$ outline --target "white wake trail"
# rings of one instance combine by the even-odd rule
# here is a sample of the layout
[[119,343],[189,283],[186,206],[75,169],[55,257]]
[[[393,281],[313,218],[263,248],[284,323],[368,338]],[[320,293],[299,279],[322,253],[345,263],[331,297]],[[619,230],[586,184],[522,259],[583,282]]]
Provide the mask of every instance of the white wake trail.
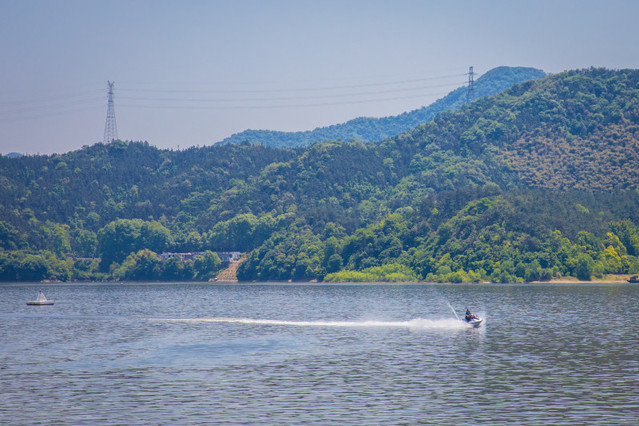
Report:
[[291,321],[264,319],[242,318],[227,318],[222,317],[218,318],[149,318],[149,320],[167,322],[204,323],[230,323],[260,325],[290,326],[305,327],[330,327],[353,328],[398,328],[421,329],[460,329],[467,328],[467,325],[460,321],[453,319],[429,319],[417,318],[405,321],[386,321],[374,320],[352,321]]

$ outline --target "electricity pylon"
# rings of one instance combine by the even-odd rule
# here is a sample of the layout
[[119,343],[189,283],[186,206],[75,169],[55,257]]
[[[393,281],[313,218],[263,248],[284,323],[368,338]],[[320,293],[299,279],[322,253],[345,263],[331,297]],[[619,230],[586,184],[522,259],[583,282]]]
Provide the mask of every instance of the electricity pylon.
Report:
[[470,104],[474,99],[474,77],[473,66],[469,66],[468,78],[467,99],[467,104]]
[[114,82],[108,81],[108,101],[106,121],[105,125],[103,142],[106,144],[118,139],[117,127],[114,108],[113,94],[113,90]]

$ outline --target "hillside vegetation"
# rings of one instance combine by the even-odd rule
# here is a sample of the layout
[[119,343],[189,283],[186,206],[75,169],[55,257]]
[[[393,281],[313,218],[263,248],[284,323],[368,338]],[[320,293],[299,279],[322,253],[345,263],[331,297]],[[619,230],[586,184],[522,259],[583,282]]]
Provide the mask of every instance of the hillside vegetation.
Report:
[[[584,279],[614,273],[639,273],[639,156],[639,70],[590,69],[566,72],[523,83],[459,109],[438,114],[435,119],[412,130],[377,143],[331,141],[294,149],[277,149],[249,143],[220,145],[181,151],[159,150],[145,143],[118,141],[107,145],[99,144],[62,155],[0,158],[0,280],[77,279],[207,279],[220,267],[215,251],[244,251],[248,256],[238,270],[238,278],[248,280],[515,282],[542,280],[568,275]],[[159,261],[154,254],[164,251],[203,251],[197,261]]]
[[[427,106],[395,116],[377,118],[361,117],[339,124],[307,131],[289,132],[266,130],[246,130],[224,139],[221,143],[237,143],[248,142],[261,144],[274,147],[294,147],[307,146],[315,142],[320,142],[330,140],[373,142],[385,139],[414,128],[431,120],[440,112],[458,109],[467,103],[467,87],[459,87],[443,98]],[[538,79],[544,77],[546,73],[538,69],[523,67],[507,67],[503,66],[492,69],[480,77],[474,84],[474,92],[476,98],[494,95],[518,83],[533,79]]]

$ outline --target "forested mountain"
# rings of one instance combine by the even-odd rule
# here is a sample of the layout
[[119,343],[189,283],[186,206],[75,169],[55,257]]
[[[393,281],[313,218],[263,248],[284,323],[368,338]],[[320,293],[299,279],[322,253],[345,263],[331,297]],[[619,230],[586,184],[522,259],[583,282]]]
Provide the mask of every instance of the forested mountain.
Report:
[[[275,147],[294,147],[307,146],[315,142],[320,142],[330,140],[340,140],[344,141],[357,140],[365,143],[383,140],[414,128],[431,120],[440,112],[457,109],[467,103],[467,87],[459,87],[443,98],[428,106],[395,116],[378,118],[360,117],[347,122],[307,131],[289,132],[266,130],[246,130],[224,139],[221,143],[235,143],[250,142]],[[477,80],[474,85],[475,98],[494,95],[510,87],[514,84],[533,79],[538,79],[545,76],[544,72],[534,68],[501,66],[488,71]]]
[[[0,279],[207,279],[220,265],[212,251],[242,251],[248,254],[237,273],[242,280],[402,281],[407,280],[516,282],[571,275],[585,279],[611,273],[639,273],[639,70],[590,69],[566,72],[519,84],[497,95],[483,98],[459,109],[438,114],[434,120],[382,142],[370,143],[332,141],[294,149],[277,149],[249,143],[219,145],[182,151],[159,150],[145,143],[123,142],[99,144],[62,155],[0,158]],[[195,262],[159,261],[154,253],[165,251],[208,251]]]

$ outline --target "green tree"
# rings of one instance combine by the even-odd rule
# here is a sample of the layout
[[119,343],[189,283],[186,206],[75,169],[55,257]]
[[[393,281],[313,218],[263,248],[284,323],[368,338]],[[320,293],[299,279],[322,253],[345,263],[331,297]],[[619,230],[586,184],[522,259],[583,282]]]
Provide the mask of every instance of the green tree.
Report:
[[193,278],[192,262],[182,262],[179,255],[175,255],[170,258],[164,262],[162,270],[162,278],[169,280],[187,280]]
[[158,222],[154,221],[145,222],[139,219],[119,219],[109,223],[98,232],[98,253],[101,258],[101,270],[106,271],[112,263],[122,261],[131,253],[144,249],[148,249],[155,252],[160,252],[166,249],[171,240],[171,236],[170,231]]
[[172,239],[170,230],[165,227],[157,221],[147,221],[142,223],[140,230],[141,246],[157,253],[163,252],[169,245]]
[[14,250],[18,248],[19,238],[19,232],[15,228],[15,227],[8,223],[0,220],[0,248],[10,250]]
[[43,257],[38,255],[26,254],[20,261],[17,273],[17,279],[21,281],[39,281],[47,278],[47,265],[46,261]]
[[341,256],[339,254],[335,253],[329,257],[326,267],[326,272],[331,273],[336,272],[340,270],[343,264],[343,260]]
[[143,249],[140,238],[140,231],[142,227],[142,221],[138,219],[131,220],[125,219],[119,219],[110,223],[98,231],[98,253],[101,258],[101,270],[106,271],[112,263],[123,261],[131,253]]
[[601,260],[603,264],[605,273],[624,273],[624,266],[622,258],[617,252],[613,246],[609,244],[602,252],[600,256]]
[[73,244],[73,251],[80,257],[91,257],[95,256],[98,243],[97,237],[95,233],[91,231],[83,229],[79,229],[74,232]]
[[130,254],[114,272],[114,277],[119,280],[156,280],[160,278],[162,269],[161,262],[156,253],[153,252],[147,249],[143,249],[135,253]]
[[197,256],[194,262],[193,267],[195,274],[195,278],[199,280],[205,281],[215,276],[215,275],[220,269],[222,263],[218,255],[214,252],[208,250],[201,256]]
[[583,253],[577,256],[575,270],[574,272],[576,277],[580,280],[585,281],[589,281],[591,280],[594,268],[594,261],[590,255]]
[[50,248],[59,256],[64,256],[71,252],[71,247],[69,231],[70,225],[55,223],[47,221],[43,228],[44,234]]

